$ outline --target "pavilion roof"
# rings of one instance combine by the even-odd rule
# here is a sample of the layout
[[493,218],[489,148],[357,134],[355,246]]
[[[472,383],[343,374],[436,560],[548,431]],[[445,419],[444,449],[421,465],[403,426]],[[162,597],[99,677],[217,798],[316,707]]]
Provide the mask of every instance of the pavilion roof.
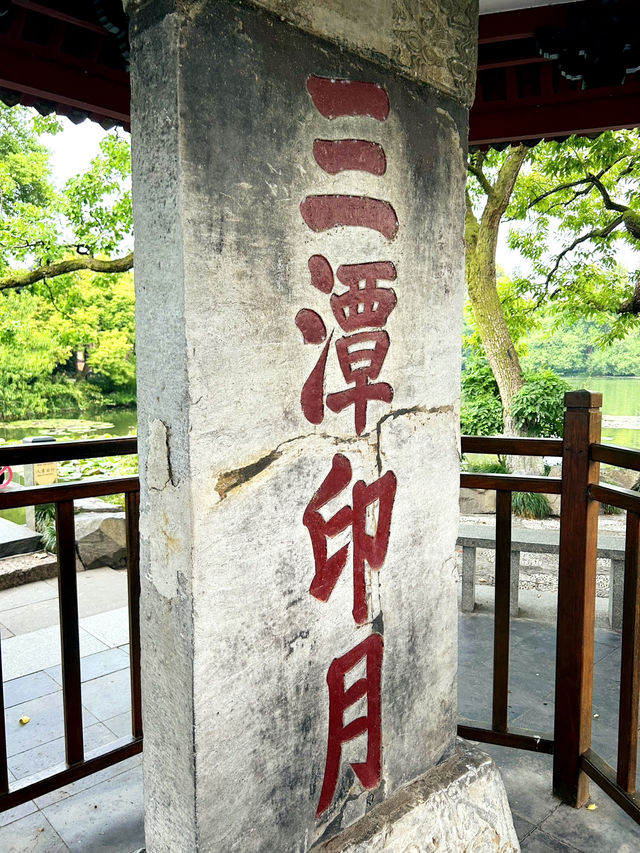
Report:
[[[470,115],[470,144],[477,146],[502,146],[519,140],[533,144],[543,138],[563,138],[574,133],[595,134],[603,130],[637,126],[640,121],[640,4],[635,0],[480,0],[478,75],[476,99]],[[127,21],[119,0],[0,0],[0,97],[5,103],[31,105],[43,113],[56,111],[78,122],[88,117],[106,127],[129,124],[129,90]]]

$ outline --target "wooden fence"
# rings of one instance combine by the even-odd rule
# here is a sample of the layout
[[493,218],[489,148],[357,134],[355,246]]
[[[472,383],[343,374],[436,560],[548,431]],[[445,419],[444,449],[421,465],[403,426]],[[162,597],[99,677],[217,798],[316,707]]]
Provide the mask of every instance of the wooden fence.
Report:
[[[640,472],[640,451],[601,444],[601,394],[584,391],[567,392],[563,439],[525,439],[497,437],[462,437],[462,453],[562,457],[561,478],[461,473],[461,487],[496,489],[495,602],[492,719],[458,726],[459,735],[470,739],[553,754],[553,791],[565,801],[579,808],[589,797],[589,776],[640,824],[640,798],[636,791],[638,744],[638,708],[640,696],[640,493],[624,488],[599,485],[600,462]],[[556,657],[555,714],[553,733],[509,728],[508,721],[510,606],[511,499],[513,492],[534,492],[561,495]],[[626,531],[617,768],[613,769],[591,746],[598,514],[600,502],[617,507],[627,512]]]
[[[587,800],[589,776],[639,823],[640,799],[635,791],[638,745],[638,707],[640,691],[640,494],[633,491],[599,484],[600,462],[640,472],[640,452],[601,444],[601,395],[579,390],[566,395],[564,439],[527,439],[496,437],[462,437],[462,453],[562,457],[561,478],[496,474],[461,473],[461,487],[496,489],[496,561],[492,720],[459,725],[459,734],[470,739],[554,754],[553,789],[563,800],[577,807]],[[56,504],[66,765],[9,786],[4,723],[0,720],[0,812],[121,761],[142,750],[140,678],[138,522],[139,508],[139,478],[125,477],[0,491],[0,510],[46,503]],[[86,755],[83,745],[80,659],[73,501],[77,499],[124,493],[126,510],[132,694],[132,736],[109,746],[106,751]],[[512,492],[534,492],[561,495],[555,721],[553,733],[510,728],[508,718]],[[598,509],[601,502],[627,511],[618,751],[616,770],[610,766],[591,748],[591,735]],[[3,447],[0,452],[0,465],[15,465],[137,453],[135,438]],[[4,707],[0,683],[0,708]]]
[[[9,809],[106,768],[142,751],[142,730],[140,672],[139,592],[139,482],[137,476],[118,478],[97,478],[75,482],[0,491],[0,510],[54,503],[56,508],[56,520],[63,708],[66,764],[10,785],[7,764],[7,749],[4,713],[0,716],[0,812]],[[79,629],[76,575],[76,551],[74,521],[74,500],[115,494],[123,494],[125,499],[130,649],[131,707],[132,734],[110,744],[106,749],[86,754],[83,739]],[[0,449],[0,463],[11,466],[57,461],[134,454],[138,451],[135,437],[60,443],[5,446]],[[4,712],[1,646],[0,648],[0,711]]]

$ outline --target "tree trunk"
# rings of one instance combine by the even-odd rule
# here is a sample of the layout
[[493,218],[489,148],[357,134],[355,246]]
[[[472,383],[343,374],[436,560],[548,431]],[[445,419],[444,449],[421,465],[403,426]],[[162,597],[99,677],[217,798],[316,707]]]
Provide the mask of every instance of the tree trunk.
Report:
[[[524,385],[522,368],[507,324],[497,288],[495,263],[498,234],[501,219],[509,203],[515,181],[528,152],[522,145],[509,151],[494,184],[490,185],[480,168],[473,171],[487,193],[487,201],[480,220],[475,216],[470,198],[467,194],[467,203],[465,233],[466,249],[466,278],[469,297],[478,331],[486,356],[499,389],[503,412],[504,434],[508,436],[518,436],[522,434],[515,424],[510,410],[512,398]],[[508,466],[512,471],[531,473],[541,470],[541,461],[533,457],[509,457]]]
[[493,248],[487,244],[494,235],[480,234],[475,247],[467,245],[466,266],[466,275],[468,292],[478,332],[482,341],[485,353],[498,387],[502,404],[505,434],[510,435],[517,435],[510,412],[511,399],[521,388],[523,384],[522,369],[505,318],[496,285],[495,257]]

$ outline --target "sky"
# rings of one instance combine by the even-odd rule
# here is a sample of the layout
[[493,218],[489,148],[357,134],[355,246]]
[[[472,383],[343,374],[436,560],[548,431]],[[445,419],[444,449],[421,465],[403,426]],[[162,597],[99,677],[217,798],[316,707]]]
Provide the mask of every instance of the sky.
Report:
[[59,117],[64,131],[55,136],[46,138],[46,144],[52,153],[52,164],[54,180],[58,187],[62,187],[69,178],[86,170],[92,160],[97,154],[100,141],[106,133],[98,124],[87,119],[80,124],[75,125],[65,117]]

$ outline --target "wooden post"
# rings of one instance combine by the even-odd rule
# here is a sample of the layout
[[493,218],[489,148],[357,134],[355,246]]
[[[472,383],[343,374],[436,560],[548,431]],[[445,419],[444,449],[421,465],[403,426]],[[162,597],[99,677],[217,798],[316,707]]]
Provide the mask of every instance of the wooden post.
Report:
[[492,730],[505,733],[508,729],[508,697],[510,645],[511,555],[512,496],[511,492],[498,490],[496,494],[496,533],[495,578],[494,633],[492,721]]
[[581,807],[589,796],[588,778],[580,769],[580,756],[591,746],[596,566],[599,504],[589,498],[588,487],[599,479],[599,463],[591,461],[589,448],[592,443],[600,443],[602,394],[580,390],[566,393],[565,399],[559,568],[553,786],[554,793],[573,806]]
[[626,554],[624,580],[621,662],[621,679],[618,742],[617,784],[631,794],[636,791],[636,779],[638,752],[638,732],[640,681],[640,518],[637,513],[627,512],[626,537]]

